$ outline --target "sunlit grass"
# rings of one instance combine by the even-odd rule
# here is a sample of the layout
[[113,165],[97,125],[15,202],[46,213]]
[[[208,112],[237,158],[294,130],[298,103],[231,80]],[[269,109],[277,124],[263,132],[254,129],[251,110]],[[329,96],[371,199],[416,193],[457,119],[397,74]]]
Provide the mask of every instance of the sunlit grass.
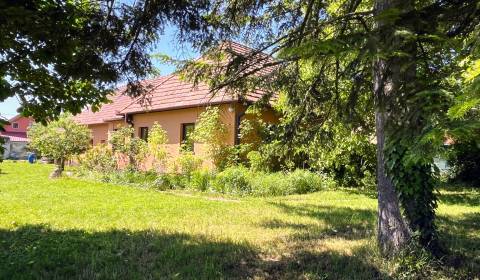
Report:
[[[64,178],[55,180],[47,179],[52,166],[19,162],[1,163],[0,193],[0,278],[122,278],[126,279],[139,278],[247,278],[366,279],[391,277],[391,267],[378,258],[375,248],[375,232],[376,200],[370,195],[348,190],[327,190],[313,194],[266,198],[239,198],[183,192],[166,192]],[[478,271],[480,260],[479,192],[474,190],[451,190],[442,192],[439,214],[439,227],[446,244],[455,252],[468,258],[460,261],[459,268],[473,272]]]

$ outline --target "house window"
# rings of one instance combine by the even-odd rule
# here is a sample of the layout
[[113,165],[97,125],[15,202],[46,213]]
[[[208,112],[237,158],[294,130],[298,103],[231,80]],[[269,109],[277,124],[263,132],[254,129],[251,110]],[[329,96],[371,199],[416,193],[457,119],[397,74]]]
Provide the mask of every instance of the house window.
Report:
[[195,127],[194,123],[185,123],[183,124],[182,125],[182,129],[181,138],[182,150],[187,151],[193,152],[194,150],[194,143],[192,138],[191,140],[191,135],[193,132]]
[[149,128],[147,127],[140,127],[139,135],[141,139],[145,140],[146,142],[148,139],[148,132]]
[[16,123],[12,123],[12,128],[16,129],[20,128],[19,127],[18,123],[14,122]]

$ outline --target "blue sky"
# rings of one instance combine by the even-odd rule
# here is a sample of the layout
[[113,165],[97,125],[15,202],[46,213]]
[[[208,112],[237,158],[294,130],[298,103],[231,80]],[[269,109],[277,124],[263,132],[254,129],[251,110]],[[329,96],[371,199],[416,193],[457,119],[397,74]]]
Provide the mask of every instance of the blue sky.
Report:
[[[160,53],[165,54],[177,59],[187,59],[192,58],[197,56],[198,54],[193,51],[189,46],[181,46],[177,44],[175,38],[176,32],[175,28],[171,27],[167,27],[165,30],[165,34],[161,36],[159,41],[151,52],[154,53]],[[0,115],[8,119],[16,115],[18,111],[16,111],[19,106],[19,103],[16,97],[11,97],[0,103]],[[175,70],[174,66],[166,64],[163,64],[158,61],[154,61],[155,67],[159,69],[161,75],[165,75],[170,73]]]

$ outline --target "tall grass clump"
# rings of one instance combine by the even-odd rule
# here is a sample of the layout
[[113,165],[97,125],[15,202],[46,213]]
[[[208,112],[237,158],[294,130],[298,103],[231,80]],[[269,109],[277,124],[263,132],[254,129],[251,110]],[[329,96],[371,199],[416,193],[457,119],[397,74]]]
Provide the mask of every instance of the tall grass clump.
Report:
[[258,172],[250,170],[244,167],[229,167],[216,175],[212,185],[214,191],[222,193],[241,195],[268,196],[275,196],[295,194],[303,194],[318,191],[331,185],[326,177],[320,174],[305,170],[298,170],[288,173],[278,172],[272,173]]

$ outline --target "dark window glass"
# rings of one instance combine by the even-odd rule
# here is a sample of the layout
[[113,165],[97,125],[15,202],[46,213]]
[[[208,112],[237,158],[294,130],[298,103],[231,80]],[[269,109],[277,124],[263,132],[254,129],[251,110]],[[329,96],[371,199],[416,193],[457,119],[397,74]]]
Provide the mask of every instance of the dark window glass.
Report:
[[193,132],[195,127],[194,123],[186,123],[182,124],[182,135],[181,141],[182,147],[185,151],[189,151],[193,152],[194,150],[194,143],[192,139],[191,140],[191,135]]
[[148,127],[140,127],[140,138],[146,141],[148,140]]
[[14,129],[18,129],[19,126],[18,123],[13,123],[12,126]]

